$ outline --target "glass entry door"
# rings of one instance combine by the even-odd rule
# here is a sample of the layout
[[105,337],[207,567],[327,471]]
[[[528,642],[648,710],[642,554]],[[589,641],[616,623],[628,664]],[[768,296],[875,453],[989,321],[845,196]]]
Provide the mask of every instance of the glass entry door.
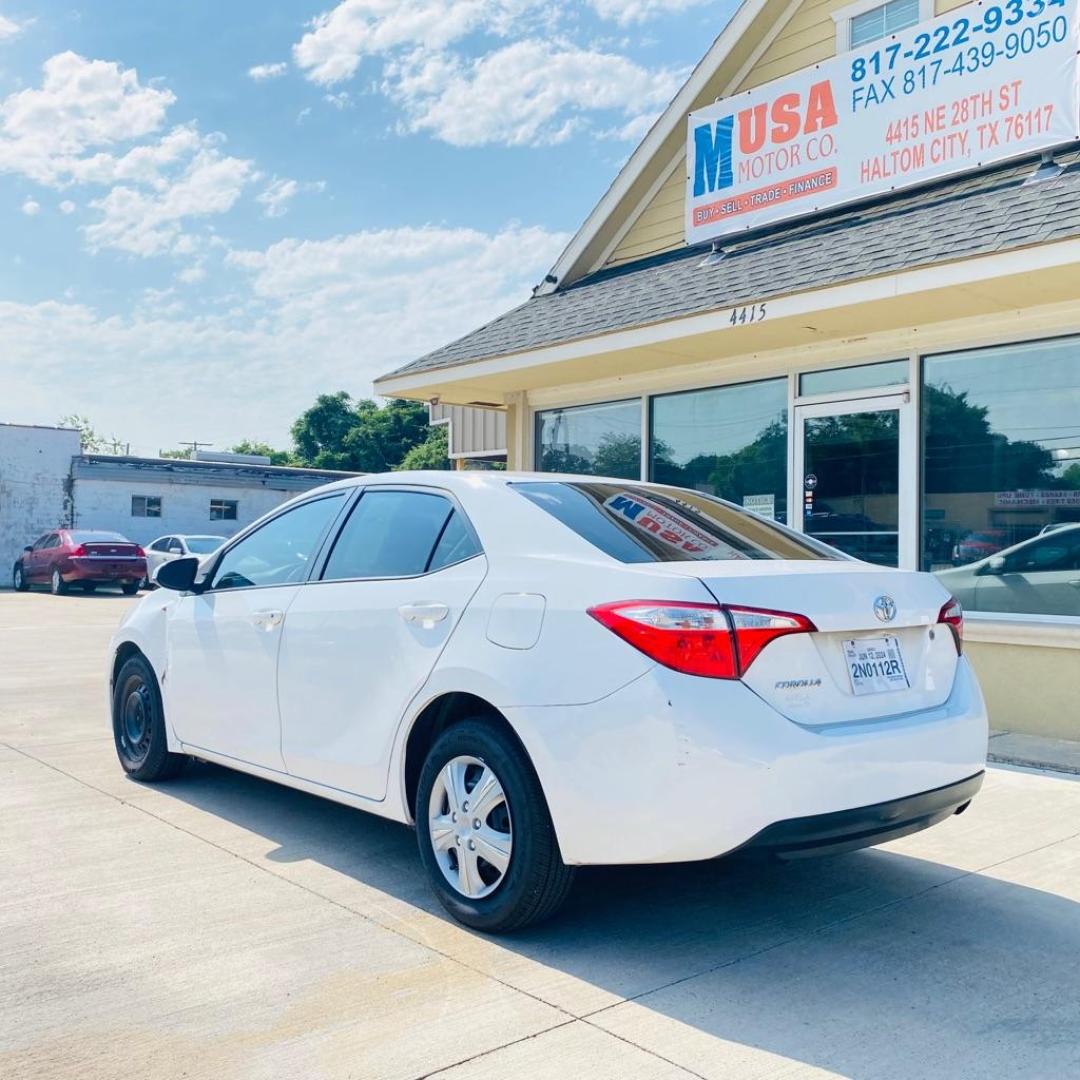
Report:
[[916,551],[914,530],[916,489],[915,466],[915,432],[909,396],[907,393],[796,406],[795,444],[791,519],[797,528],[861,560],[885,566],[916,568]]

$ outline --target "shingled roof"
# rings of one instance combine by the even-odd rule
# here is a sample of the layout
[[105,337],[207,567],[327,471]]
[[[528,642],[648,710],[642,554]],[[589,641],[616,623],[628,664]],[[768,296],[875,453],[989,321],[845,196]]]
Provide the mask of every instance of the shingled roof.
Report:
[[786,225],[742,239],[735,237],[723,242],[723,258],[705,261],[709,246],[690,247],[595,273],[553,293],[538,295],[475,331],[400,368],[393,375],[414,374],[515,353],[836,284],[1080,236],[1080,150],[1056,158],[1065,170],[1052,178],[1033,181],[1039,159],[1027,160]]

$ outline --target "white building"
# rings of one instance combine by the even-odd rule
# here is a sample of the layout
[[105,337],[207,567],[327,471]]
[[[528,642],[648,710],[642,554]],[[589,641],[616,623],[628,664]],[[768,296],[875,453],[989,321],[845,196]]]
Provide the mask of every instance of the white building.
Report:
[[0,583],[6,583],[8,573],[24,546],[43,532],[67,520],[70,510],[70,478],[72,458],[79,454],[79,433],[72,429],[0,423]]
[[7,584],[10,570],[23,548],[44,532],[62,526],[118,532],[143,545],[165,534],[231,535],[296,494],[352,474],[274,466],[231,455],[229,460],[183,460],[80,453],[79,433],[71,429],[0,423],[0,587]]
[[116,530],[141,545],[167,534],[202,534],[230,536],[293,495],[352,474],[259,464],[84,454],[69,461],[73,493],[71,523],[80,528]]

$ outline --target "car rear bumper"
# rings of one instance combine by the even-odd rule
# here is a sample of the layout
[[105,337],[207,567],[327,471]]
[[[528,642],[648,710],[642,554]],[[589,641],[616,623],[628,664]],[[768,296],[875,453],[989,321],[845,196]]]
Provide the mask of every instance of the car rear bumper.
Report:
[[981,788],[985,774],[981,771],[963,780],[917,794],[871,805],[777,822],[768,826],[746,843],[741,850],[754,850],[788,859],[843,852],[883,843],[924,829],[964,810]]
[[70,558],[61,565],[61,575],[66,583],[79,582],[103,584],[142,581],[146,575],[146,564],[144,559],[119,560],[95,557]]
[[[545,792],[564,859],[573,865],[696,861],[727,854],[761,837],[801,829],[782,823],[811,821],[805,828],[830,830],[830,815],[851,814],[837,826],[855,846],[867,846],[933,823],[970,797],[923,812],[911,800],[970,781],[985,769],[988,734],[985,706],[969,662],[961,657],[949,698],[938,707],[881,719],[808,727],[788,720],[740,682],[695,678],[658,667],[600,701],[573,707],[507,708],[505,713],[529,752]],[[878,806],[884,815],[899,808],[904,821],[874,821]],[[826,846],[809,834],[810,849]],[[889,826],[874,837],[878,824]]]

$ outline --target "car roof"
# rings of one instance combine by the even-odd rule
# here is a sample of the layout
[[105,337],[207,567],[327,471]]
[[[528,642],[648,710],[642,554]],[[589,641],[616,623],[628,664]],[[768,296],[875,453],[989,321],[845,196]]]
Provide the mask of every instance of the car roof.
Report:
[[649,486],[656,486],[640,480],[605,476],[546,472],[487,470],[405,470],[352,477],[326,485],[318,490],[349,488],[358,486],[405,485],[440,486],[452,491],[481,487],[499,487],[521,482],[562,482]]

